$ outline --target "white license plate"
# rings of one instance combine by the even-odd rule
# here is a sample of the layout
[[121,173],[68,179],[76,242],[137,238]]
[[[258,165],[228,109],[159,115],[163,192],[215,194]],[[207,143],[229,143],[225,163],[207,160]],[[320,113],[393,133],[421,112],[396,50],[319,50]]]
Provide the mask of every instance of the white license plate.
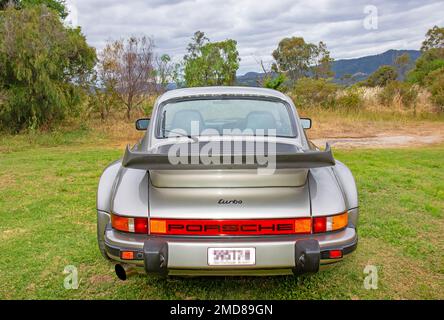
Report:
[[251,265],[255,265],[256,261],[255,252],[255,248],[208,248],[208,265],[213,266],[232,266]]

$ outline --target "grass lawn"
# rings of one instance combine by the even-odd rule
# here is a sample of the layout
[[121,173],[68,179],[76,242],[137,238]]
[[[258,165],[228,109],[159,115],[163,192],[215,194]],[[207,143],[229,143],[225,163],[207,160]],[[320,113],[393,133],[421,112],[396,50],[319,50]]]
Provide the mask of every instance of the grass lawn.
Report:
[[[108,163],[122,155],[124,149],[113,147],[105,137],[85,130],[68,133],[32,136],[0,137],[0,275],[0,299],[260,299],[402,299],[407,298],[444,299],[444,162],[444,145],[426,148],[386,150],[336,150],[335,155],[353,170],[359,187],[361,212],[359,233],[360,241],[357,251],[347,260],[317,274],[298,277],[232,278],[174,278],[163,280],[137,275],[122,283],[114,275],[113,266],[104,260],[97,249],[95,202],[97,184],[101,172]],[[77,290],[66,290],[63,285],[64,277],[63,271],[66,265],[75,265],[79,270],[80,285]],[[363,285],[365,265],[377,265],[379,278],[377,290],[366,290]]]

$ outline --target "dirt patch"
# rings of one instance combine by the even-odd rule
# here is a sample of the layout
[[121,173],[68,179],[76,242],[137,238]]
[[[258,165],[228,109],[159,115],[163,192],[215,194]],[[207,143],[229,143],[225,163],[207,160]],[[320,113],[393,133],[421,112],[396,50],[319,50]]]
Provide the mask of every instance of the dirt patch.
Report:
[[105,283],[109,283],[114,281],[115,279],[116,278],[110,275],[93,275],[89,280],[89,282],[93,285],[95,285]]
[[0,232],[0,240],[3,241],[9,240],[18,236],[22,235],[28,231],[27,229],[21,228],[17,228],[13,229],[10,229],[4,230]]
[[425,145],[437,144],[444,141],[444,135],[428,135],[424,136],[414,135],[394,135],[380,134],[373,137],[362,137],[356,138],[352,137],[348,138],[330,138],[316,139],[312,140],[315,145],[323,147],[327,141],[332,146],[342,148],[355,148],[359,147],[368,148],[381,148],[404,147],[420,146]]

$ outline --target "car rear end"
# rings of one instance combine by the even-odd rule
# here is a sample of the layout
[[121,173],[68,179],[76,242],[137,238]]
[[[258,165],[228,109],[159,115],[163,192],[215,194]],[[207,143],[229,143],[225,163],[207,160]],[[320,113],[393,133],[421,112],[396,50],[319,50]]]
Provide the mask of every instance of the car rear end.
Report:
[[[308,170],[279,170],[267,179],[247,170],[240,172],[233,171],[200,173],[195,171],[163,171],[146,173],[147,192],[149,196],[148,211],[137,215],[122,211],[117,204],[104,233],[107,256],[123,265],[118,267],[122,271],[126,265],[142,267],[148,274],[173,275],[262,275],[295,274],[318,271],[320,265],[339,261],[356,248],[357,237],[354,220],[358,210],[341,210],[332,214],[312,216],[309,181],[310,177]],[[119,202],[119,198],[126,195],[122,188],[115,193],[115,201]],[[230,176],[210,182],[209,175]],[[125,185],[125,174],[120,178],[121,184]],[[181,181],[178,188],[177,181]]]
[[[355,191],[354,180],[347,170],[349,183],[345,186],[339,167],[343,165],[335,162],[330,151],[312,150],[300,125],[300,120],[290,99],[276,91],[260,89],[234,88],[200,88],[178,90],[167,93],[157,101],[149,129],[141,142],[132,149],[127,150],[122,160],[103,174],[99,187],[98,226],[99,245],[104,255],[115,262],[118,276],[125,279],[128,271],[136,267],[149,274],[170,275],[263,275],[298,274],[317,271],[321,265],[339,261],[354,250],[357,244],[356,226],[358,214],[357,195],[347,196]],[[271,174],[259,172],[257,164],[205,164],[172,165],[169,157],[171,148],[179,149],[182,145],[202,152],[206,141],[215,139],[220,142],[241,140],[257,143],[273,140],[276,166]],[[190,123],[196,122],[214,133],[193,132]],[[275,130],[275,137],[259,137],[253,130]],[[247,134],[225,135],[225,129],[240,128],[247,129]],[[177,134],[176,143],[170,143],[165,132]],[[240,151],[243,156],[248,153],[246,144],[241,144]]]

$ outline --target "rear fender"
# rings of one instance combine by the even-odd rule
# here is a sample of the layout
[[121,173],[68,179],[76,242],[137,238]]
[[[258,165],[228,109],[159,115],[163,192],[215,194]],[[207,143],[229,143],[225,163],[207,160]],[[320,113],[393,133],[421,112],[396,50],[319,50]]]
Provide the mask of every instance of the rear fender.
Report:
[[347,211],[347,207],[345,201],[342,191],[334,174],[330,167],[311,169],[308,176],[310,195],[312,217],[338,214]]
[[121,167],[120,161],[115,161],[108,166],[103,172],[100,179],[98,188],[97,197],[97,236],[99,248],[102,254],[105,258],[109,258],[106,254],[105,247],[104,235],[106,227],[110,220],[111,204],[112,192],[116,179],[116,177]]
[[100,179],[98,188],[97,197],[97,210],[105,212],[110,213],[111,209],[111,200],[113,187],[115,183],[119,170],[121,167],[121,163],[119,160],[110,164],[103,172]]
[[359,207],[357,186],[354,178],[350,170],[346,165],[339,161],[336,161],[336,165],[333,167],[333,171],[340,186],[345,200],[347,208],[349,211],[349,219],[352,226],[356,227],[358,223]]

